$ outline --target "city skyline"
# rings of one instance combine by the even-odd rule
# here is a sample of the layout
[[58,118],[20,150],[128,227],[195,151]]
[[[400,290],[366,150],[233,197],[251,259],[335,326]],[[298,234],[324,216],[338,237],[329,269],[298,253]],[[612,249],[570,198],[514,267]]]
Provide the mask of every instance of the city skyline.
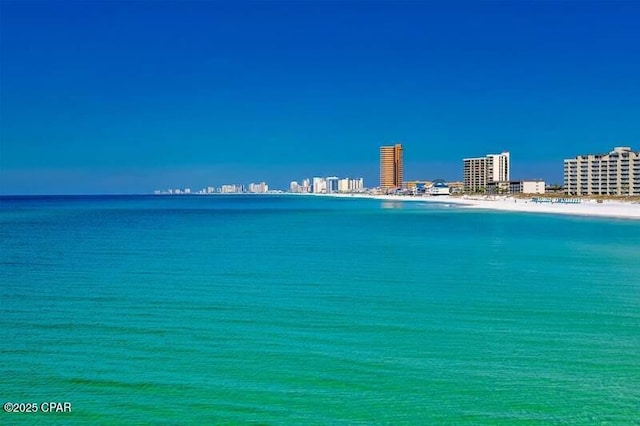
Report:
[[563,183],[563,160],[580,154],[606,152],[612,145],[637,147],[640,140],[640,63],[635,59],[640,31],[640,3],[634,2],[376,2],[141,2],[1,1],[0,72],[0,194],[141,193],[182,183],[205,188],[210,182],[267,181],[273,188],[286,189],[292,176],[362,176],[367,183],[379,181],[379,146],[401,141],[405,148],[404,179],[462,180],[461,159],[509,150],[517,165],[513,175],[523,179],[540,178],[550,183]]

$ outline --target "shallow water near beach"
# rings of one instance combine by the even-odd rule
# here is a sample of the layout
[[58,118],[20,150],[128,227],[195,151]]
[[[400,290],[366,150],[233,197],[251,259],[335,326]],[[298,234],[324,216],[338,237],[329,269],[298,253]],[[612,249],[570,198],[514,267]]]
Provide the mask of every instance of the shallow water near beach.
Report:
[[4,402],[71,402],[71,413],[0,413],[0,423],[58,423],[371,424],[512,424],[516,422],[548,424],[637,423],[640,392],[640,225],[639,221],[472,210],[448,204],[316,197],[240,196],[41,197],[0,199],[0,395]]

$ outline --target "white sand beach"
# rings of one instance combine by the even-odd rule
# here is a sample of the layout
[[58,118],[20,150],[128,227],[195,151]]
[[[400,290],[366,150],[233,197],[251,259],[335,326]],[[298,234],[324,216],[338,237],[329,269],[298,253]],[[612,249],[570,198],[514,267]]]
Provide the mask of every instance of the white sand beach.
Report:
[[557,198],[539,198],[524,199],[509,197],[464,198],[460,197],[448,197],[450,202],[462,203],[470,208],[499,210],[523,212],[580,215],[635,219],[640,219],[640,203],[607,200],[600,203],[595,199]]
[[564,197],[548,198],[540,198],[534,195],[529,198],[517,198],[506,196],[409,196],[383,195],[355,194],[321,194],[325,196],[351,198],[371,198],[391,201],[428,202],[454,204],[467,208],[476,209],[498,210],[518,212],[561,214],[604,217],[634,219],[640,220],[640,202],[631,202],[606,200],[599,202],[594,199]]

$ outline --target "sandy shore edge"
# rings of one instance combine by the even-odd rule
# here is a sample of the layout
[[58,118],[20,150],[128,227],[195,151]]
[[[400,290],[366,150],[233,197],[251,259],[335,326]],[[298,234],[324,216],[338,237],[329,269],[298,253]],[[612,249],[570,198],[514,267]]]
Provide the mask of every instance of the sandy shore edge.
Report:
[[570,197],[547,198],[545,202],[534,202],[538,197],[534,195],[529,198],[517,198],[506,196],[409,196],[362,194],[299,194],[325,197],[348,198],[364,198],[391,201],[424,202],[455,204],[463,208],[519,212],[576,215],[640,220],[640,203],[614,200],[606,200],[600,203],[593,199],[579,199],[579,203],[566,202],[575,199]]

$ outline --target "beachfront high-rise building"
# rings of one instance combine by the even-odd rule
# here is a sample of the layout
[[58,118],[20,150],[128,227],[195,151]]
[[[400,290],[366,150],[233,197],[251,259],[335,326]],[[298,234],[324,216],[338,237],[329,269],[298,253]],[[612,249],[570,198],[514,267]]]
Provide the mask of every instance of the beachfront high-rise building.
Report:
[[326,185],[325,184],[326,193],[333,193],[338,192],[338,186],[339,178],[336,176],[330,176],[332,177],[328,177],[325,179]]
[[401,144],[396,144],[392,146],[380,146],[380,187],[384,190],[390,190],[402,188],[403,182],[403,148]]
[[495,182],[505,182],[510,180],[510,156],[509,152],[503,152],[500,154],[489,154],[484,157],[470,158],[463,159],[463,174],[464,190],[469,192],[486,191],[488,184]]
[[245,190],[244,185],[238,184],[225,184],[227,185],[222,185],[220,188],[220,192],[225,194],[232,193],[240,193],[245,192]]
[[317,194],[321,193],[325,193],[327,192],[326,179],[321,177],[314,177],[312,181],[312,192]]
[[612,151],[606,154],[596,154],[580,155],[572,159],[564,159],[564,190],[566,194],[577,195],[640,195],[640,151],[632,151],[630,147],[615,147]]
[[311,183],[310,179],[303,179],[302,184],[300,188],[300,192],[304,193],[308,193],[311,192]]
[[264,193],[268,192],[268,185],[264,182],[260,182],[262,183],[250,183],[249,186],[249,192],[252,193]]
[[348,178],[338,179],[338,192],[344,192],[342,193],[351,192],[360,192],[364,190],[364,183],[363,178],[358,178],[354,179]]

